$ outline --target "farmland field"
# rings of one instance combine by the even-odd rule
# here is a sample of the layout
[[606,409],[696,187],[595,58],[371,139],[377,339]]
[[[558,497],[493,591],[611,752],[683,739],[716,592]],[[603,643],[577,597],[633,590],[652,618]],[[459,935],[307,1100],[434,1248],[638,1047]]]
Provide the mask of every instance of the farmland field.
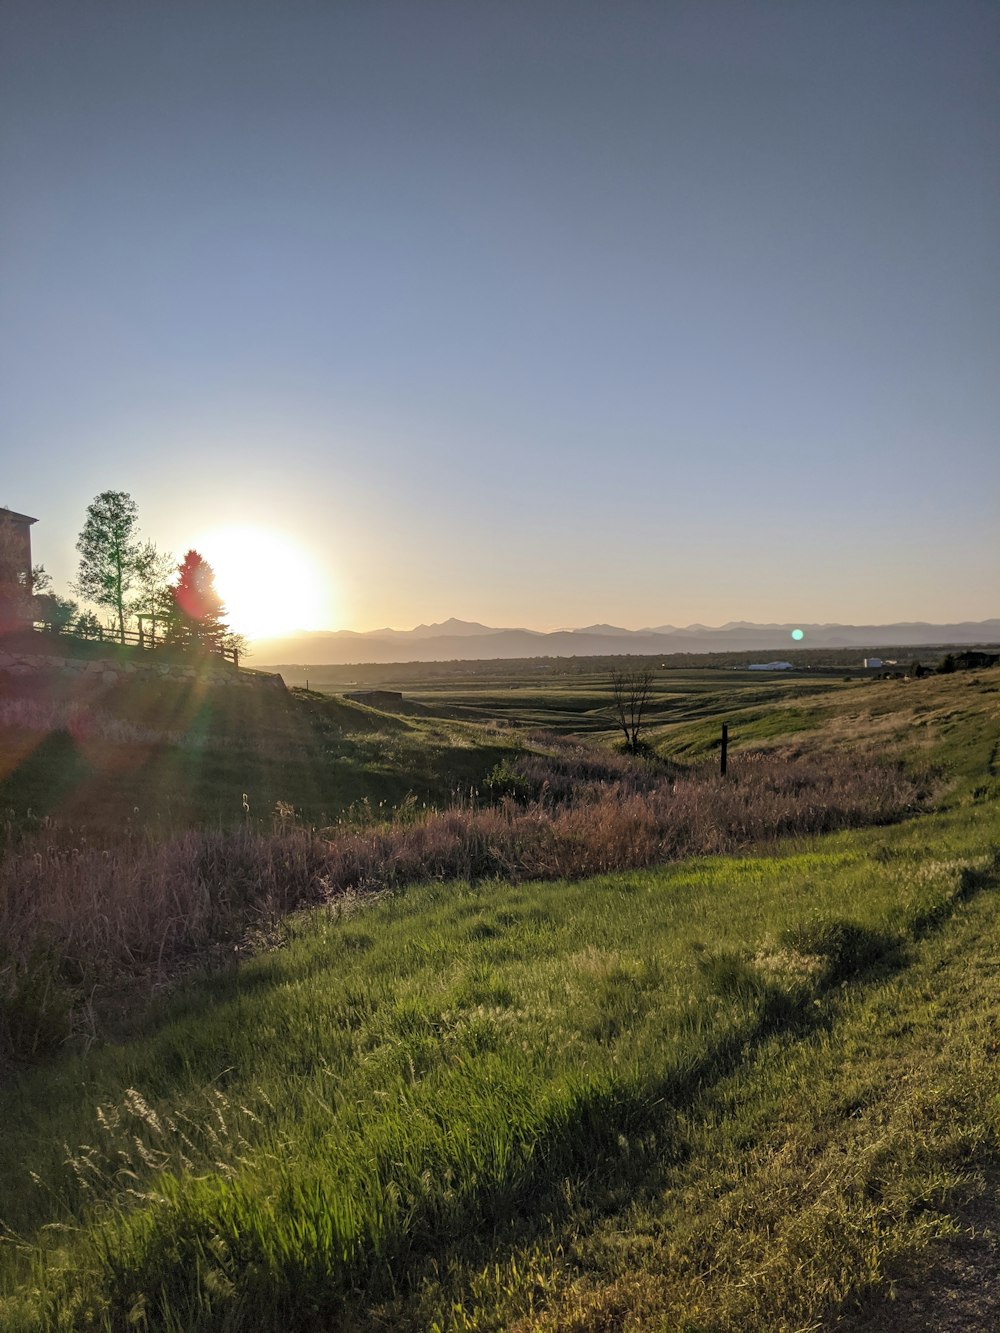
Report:
[[[693,666],[658,673],[642,757],[618,753],[605,670],[572,665],[548,678],[342,681],[341,689],[402,689],[404,706],[387,712],[311,688],[265,703],[179,693],[165,726],[162,700],[117,694],[88,700],[89,731],[72,700],[9,695],[0,701],[7,817],[0,917],[5,932],[0,1044],[0,1326],[10,1329],[768,1330],[993,1327],[1000,1309],[973,1264],[997,1218],[1000,1000],[996,991],[1000,682],[996,670],[912,680],[845,680],[842,670],[767,677]],[[940,1273],[966,1273],[940,1311],[928,1303]],[[716,774],[720,721],[731,728],[730,774]]]

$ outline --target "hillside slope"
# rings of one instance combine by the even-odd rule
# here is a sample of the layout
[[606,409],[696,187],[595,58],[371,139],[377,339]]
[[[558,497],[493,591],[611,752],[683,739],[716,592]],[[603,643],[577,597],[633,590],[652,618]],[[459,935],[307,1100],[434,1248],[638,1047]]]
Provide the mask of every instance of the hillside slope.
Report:
[[[784,1330],[862,1326],[895,1276],[932,1261],[971,1204],[993,1217],[999,1122],[996,971],[999,689],[987,676],[931,681],[923,695],[864,686],[840,698],[840,748],[871,764],[871,742],[908,749],[942,776],[938,808],[889,824],[785,842],[743,857],[696,858],[660,868],[550,884],[434,883],[286,921],[282,948],[178,986],[127,1023],[127,1040],[46,1061],[1,1091],[3,1219],[17,1243],[0,1247],[0,1316],[5,1328],[361,1329]],[[893,699],[929,719],[914,737],[913,717],[893,722]],[[961,1298],[990,1315],[974,1288]]]

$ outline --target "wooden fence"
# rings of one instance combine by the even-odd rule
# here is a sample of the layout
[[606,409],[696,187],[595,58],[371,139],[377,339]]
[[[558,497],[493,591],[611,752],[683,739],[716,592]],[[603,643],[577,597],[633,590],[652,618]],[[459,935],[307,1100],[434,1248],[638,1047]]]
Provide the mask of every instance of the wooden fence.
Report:
[[[175,646],[168,647],[162,637],[156,637],[152,631],[141,628],[137,630],[126,629],[123,635],[117,628],[96,626],[94,632],[84,634],[71,629],[60,629],[59,636],[92,643],[124,644],[148,651],[167,651],[181,655],[184,651]],[[221,657],[239,668],[239,650],[235,647],[219,647],[211,650],[211,655]],[[51,632],[51,626],[41,622],[34,622],[34,630]]]

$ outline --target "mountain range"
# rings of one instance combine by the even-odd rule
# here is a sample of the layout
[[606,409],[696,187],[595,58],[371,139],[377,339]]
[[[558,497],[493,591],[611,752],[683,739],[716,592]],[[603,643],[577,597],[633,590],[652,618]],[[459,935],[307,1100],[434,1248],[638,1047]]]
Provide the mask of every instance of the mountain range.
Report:
[[[759,624],[735,621],[716,628],[697,624],[684,627],[665,625],[635,630],[604,624],[546,632],[517,628],[497,628],[454,619],[409,630],[381,629],[370,631],[304,631],[254,642],[254,665],[333,665],[562,656],[652,655],[685,652],[785,652],[794,648],[854,648],[869,649],[940,644],[963,645],[1000,643],[1000,617],[983,621],[951,624],[908,622],[884,625],[794,624]],[[801,642],[792,641],[792,630],[802,630]]]

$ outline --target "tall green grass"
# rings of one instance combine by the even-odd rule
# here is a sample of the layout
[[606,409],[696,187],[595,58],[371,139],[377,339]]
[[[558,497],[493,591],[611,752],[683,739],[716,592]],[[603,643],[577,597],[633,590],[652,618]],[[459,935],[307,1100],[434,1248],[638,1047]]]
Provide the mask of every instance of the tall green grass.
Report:
[[971,809],[913,824],[834,837],[779,857],[699,861],[657,871],[546,885],[424,886],[359,912],[303,918],[287,948],[178,991],[142,1020],[131,1044],[27,1075],[0,1103],[8,1129],[0,1175],[13,1183],[3,1220],[25,1246],[5,1246],[3,1317],[11,1329],[55,1327],[218,1329],[328,1326],[388,1301],[404,1311],[440,1266],[486,1250],[522,1246],[565,1217],[576,1195],[627,1183],[637,1151],[670,1162],[683,1151],[682,1120],[705,1089],[730,1076],[777,1034],[803,1038],[833,1018],[846,988],[901,967],[924,934],[992,873],[987,841]]

